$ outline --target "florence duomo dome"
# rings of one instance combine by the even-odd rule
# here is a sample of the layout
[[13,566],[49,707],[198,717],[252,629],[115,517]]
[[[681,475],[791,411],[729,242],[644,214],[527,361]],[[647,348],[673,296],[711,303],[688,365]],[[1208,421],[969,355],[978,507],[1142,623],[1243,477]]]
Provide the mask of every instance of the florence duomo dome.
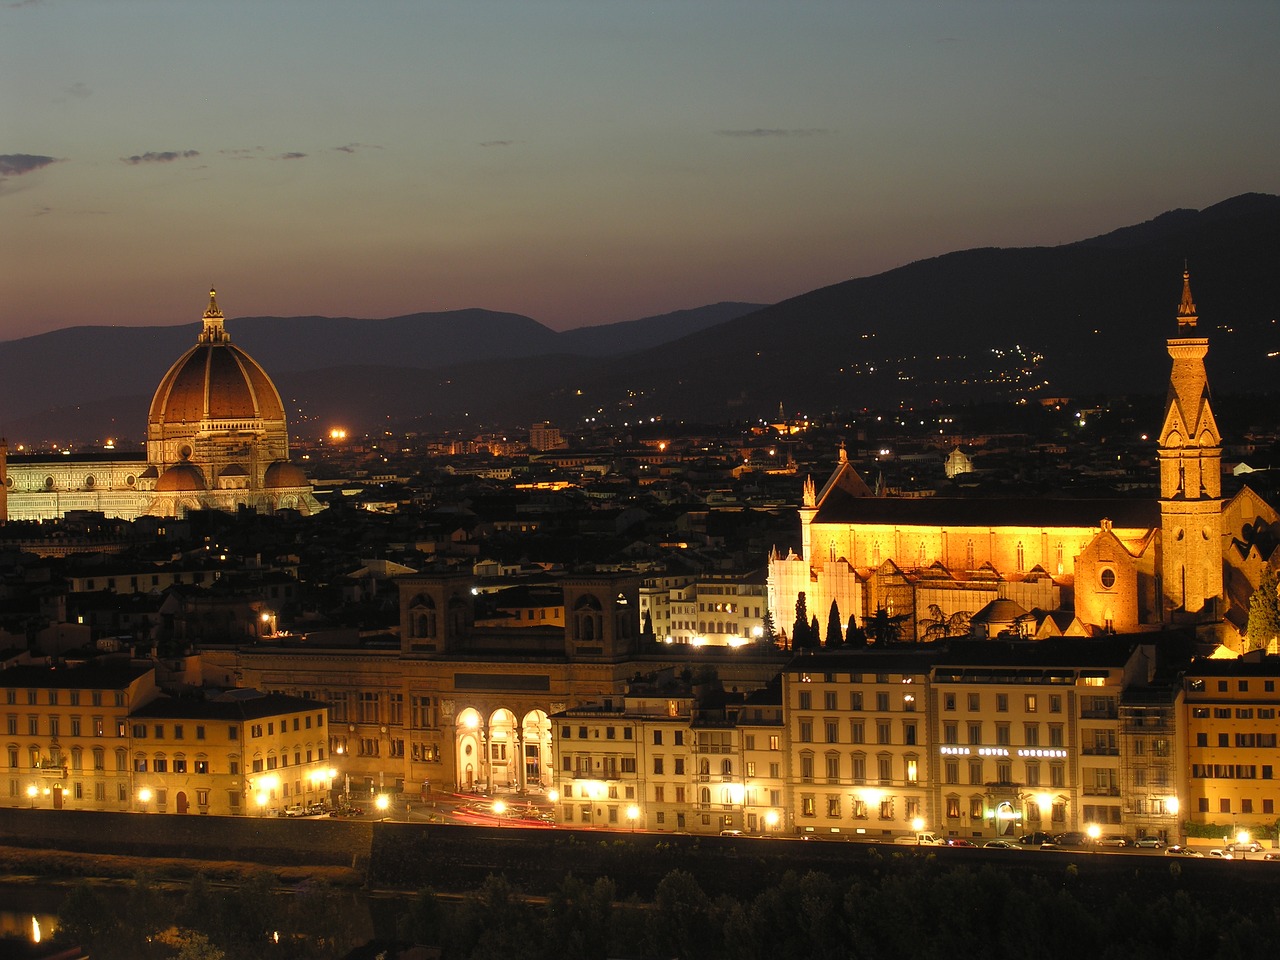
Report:
[[308,515],[321,509],[303,472],[290,462],[286,416],[278,390],[264,369],[242,349],[232,343],[212,289],[196,344],[175,361],[156,388],[148,413],[145,458],[124,455],[108,460],[90,457],[12,457],[7,465],[8,516],[13,519],[50,519],[72,510],[90,510],[128,519],[143,515],[181,516],[191,509],[235,510],[245,505],[266,513],[288,508]]

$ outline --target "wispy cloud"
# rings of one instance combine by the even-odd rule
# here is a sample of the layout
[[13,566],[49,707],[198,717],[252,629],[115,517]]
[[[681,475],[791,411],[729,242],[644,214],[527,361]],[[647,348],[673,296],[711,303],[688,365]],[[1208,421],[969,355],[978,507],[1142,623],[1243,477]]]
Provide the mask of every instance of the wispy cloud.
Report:
[[260,146],[249,148],[231,148],[219,150],[220,154],[231,157],[234,159],[253,159],[264,152],[264,147]]
[[719,136],[738,138],[780,137],[804,137],[824,135],[830,132],[824,128],[805,128],[793,129],[771,128],[754,128],[752,129],[727,129],[716,131]]
[[288,152],[277,155],[275,159],[289,160],[305,158],[307,154],[300,152]]
[[376,145],[354,142],[348,144],[332,148],[333,150],[346,153],[354,153],[362,149],[382,149],[381,145]]
[[506,147],[514,144],[518,141],[510,140],[492,140],[490,141],[485,141],[480,143],[479,146],[484,147]]
[[20,176],[54,163],[58,162],[57,158],[38,155],[15,154],[11,155],[0,155],[0,177]]
[[87,84],[80,82],[76,82],[65,88],[63,92],[70,96],[80,99],[87,98],[92,95],[92,91]]
[[199,152],[195,150],[148,152],[143,154],[120,158],[122,162],[132,165],[148,163],[168,163],[180,159],[193,158],[199,156]]

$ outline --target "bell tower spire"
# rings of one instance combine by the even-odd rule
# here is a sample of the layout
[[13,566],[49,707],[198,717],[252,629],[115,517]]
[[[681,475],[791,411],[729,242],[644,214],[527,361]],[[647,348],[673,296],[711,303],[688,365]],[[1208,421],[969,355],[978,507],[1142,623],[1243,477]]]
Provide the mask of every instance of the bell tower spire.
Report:
[[1162,573],[1165,604],[1168,609],[1194,614],[1204,610],[1223,594],[1221,531],[1221,438],[1211,406],[1204,360],[1208,350],[1208,339],[1196,336],[1197,309],[1190,291],[1189,271],[1184,268],[1182,297],[1177,311],[1178,335],[1166,341],[1172,364],[1163,423],[1159,438],[1160,502],[1162,521]]

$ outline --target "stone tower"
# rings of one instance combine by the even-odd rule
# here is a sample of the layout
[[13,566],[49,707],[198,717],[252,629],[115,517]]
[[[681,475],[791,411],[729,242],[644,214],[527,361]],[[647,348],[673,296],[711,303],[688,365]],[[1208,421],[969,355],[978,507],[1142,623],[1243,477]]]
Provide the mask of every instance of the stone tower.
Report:
[[1195,615],[1197,619],[1217,616],[1217,600],[1223,593],[1221,530],[1221,437],[1212,412],[1204,361],[1208,348],[1207,338],[1197,336],[1197,315],[1189,284],[1189,273],[1184,270],[1182,299],[1177,313],[1178,335],[1166,341],[1172,365],[1165,413],[1159,439],[1162,589],[1166,611]]

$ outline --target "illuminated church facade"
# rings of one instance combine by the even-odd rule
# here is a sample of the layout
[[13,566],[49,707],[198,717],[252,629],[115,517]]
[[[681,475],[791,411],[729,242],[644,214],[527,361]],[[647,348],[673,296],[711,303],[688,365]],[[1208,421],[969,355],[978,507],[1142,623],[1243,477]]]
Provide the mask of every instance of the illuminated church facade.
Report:
[[189,510],[253,508],[265,514],[287,509],[310,515],[321,508],[304,473],[290,462],[287,423],[279,391],[261,366],[231,341],[212,289],[197,343],[172,365],[155,391],[148,415],[146,451],[140,455],[103,453],[60,456],[8,455],[0,446],[0,519],[35,520],[60,518],[73,511],[94,511],[116,518],[184,516]]
[[1167,341],[1172,367],[1158,447],[1160,491],[1157,500],[1127,499],[1099,500],[898,498],[875,496],[841,450],[836,470],[820,489],[806,479],[801,510],[802,553],[770,556],[768,591],[777,630],[789,636],[799,596],[803,591],[807,613],[825,625],[833,600],[843,619],[894,621],[901,639],[916,640],[952,635],[1039,637],[1131,632],[1179,624],[1210,628],[1218,640],[1243,631],[1249,599],[1267,560],[1256,544],[1280,528],[1280,515],[1248,487],[1224,502],[1221,485],[1221,436],[1213,413],[1204,362],[1209,340],[1197,335],[1196,308],[1185,271],[1176,335]]

